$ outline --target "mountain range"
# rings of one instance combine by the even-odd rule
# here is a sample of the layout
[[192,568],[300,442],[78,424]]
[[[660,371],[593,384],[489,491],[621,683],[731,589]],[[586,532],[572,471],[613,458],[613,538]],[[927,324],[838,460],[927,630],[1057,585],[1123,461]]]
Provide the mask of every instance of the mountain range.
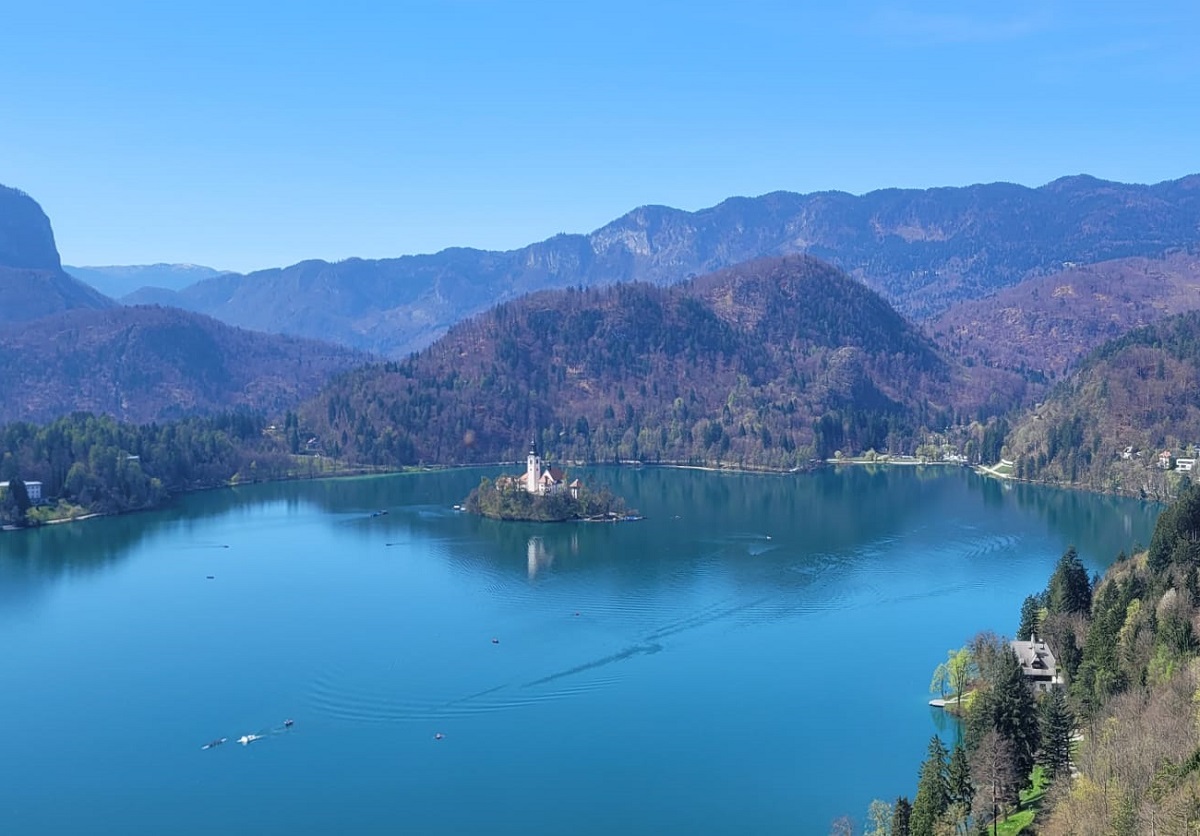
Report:
[[919,437],[921,428],[951,422],[960,388],[957,371],[927,338],[871,290],[830,265],[806,256],[757,260],[666,288],[644,283],[538,292],[500,306],[455,326],[433,346],[408,360],[366,367],[341,376],[301,410],[302,423],[334,454],[379,464],[466,463],[518,458],[533,436],[562,456],[584,460],[637,460],[705,463],[717,461],[776,468],[797,467],[841,449],[902,448]]
[[[1130,186],[1069,177],[1037,190],[999,184],[972,188],[734,199],[695,214],[654,207],[638,210],[588,236],[561,236],[509,254],[462,250],[379,261],[307,262],[280,270],[212,276],[178,290],[145,288],[132,294],[200,303],[283,330],[309,330],[398,352],[449,332],[405,361],[367,366],[370,356],[316,341],[242,330],[189,310],[117,304],[62,271],[48,218],[31,198],[11,188],[0,191],[0,288],[10,303],[0,308],[0,384],[10,393],[0,418],[42,420],[82,408],[144,422],[244,406],[277,414],[296,409],[327,451],[376,464],[495,461],[520,455],[531,433],[566,458],[712,462],[788,469],[843,451],[908,450],[939,428],[957,426],[973,455],[999,456],[1004,414],[1016,422],[1008,454],[1020,458],[1023,476],[1097,485],[1112,478],[1110,444],[1170,446],[1192,432],[1190,411],[1135,412],[1180,392],[1170,404],[1188,403],[1188,339],[1177,313],[1200,307],[1196,176],[1153,186]],[[689,268],[768,249],[819,249],[858,276],[804,255],[760,258],[694,277]],[[201,267],[102,268],[109,278],[181,283]],[[486,291],[507,296],[532,291],[461,321],[462,312],[490,306]],[[1063,381],[1025,418],[1015,411],[1043,397],[1054,381]],[[918,327],[895,308],[931,315]],[[1091,395],[1114,388],[1128,394],[1105,401]]]
[[780,191],[755,198],[733,198],[694,213],[660,206],[640,207],[587,235],[563,234],[507,253],[454,248],[434,254],[377,260],[307,261],[283,268],[213,277],[179,290],[151,289],[135,292],[125,301],[176,305],[246,328],[326,339],[396,358],[424,347],[461,319],[534,290],[639,281],[667,285],[754,258],[803,253],[827,260],[882,294],[902,312],[918,319],[931,318],[960,301],[978,298],[1071,263],[1086,264],[1132,257],[1157,257],[1174,248],[1195,248],[1200,242],[1200,174],[1152,185],[1119,184],[1084,176],[1066,177],[1036,189],[1005,183],[922,190],[889,189],[856,196],[835,191],[802,195]]
[[240,407],[278,413],[313,395],[334,374],[370,361],[371,356],[348,348],[306,339],[245,331],[192,312],[160,307],[124,307],[62,271],[49,219],[34,200],[18,190],[0,187],[0,334],[0,410],[0,422],[19,420],[44,421],[82,409],[135,422],[149,422]]
[[177,291],[192,284],[227,273],[201,265],[160,263],[151,265],[119,266],[63,266],[64,271],[111,298],[119,299],[144,288],[149,295],[156,290]]

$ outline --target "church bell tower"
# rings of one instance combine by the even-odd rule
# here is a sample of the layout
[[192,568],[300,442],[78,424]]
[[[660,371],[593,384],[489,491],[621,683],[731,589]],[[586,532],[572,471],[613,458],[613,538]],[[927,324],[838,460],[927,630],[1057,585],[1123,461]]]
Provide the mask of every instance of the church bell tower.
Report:
[[529,452],[527,458],[527,468],[525,476],[525,486],[528,493],[536,494],[540,491],[541,467],[541,461],[536,449],[536,440],[531,441]]

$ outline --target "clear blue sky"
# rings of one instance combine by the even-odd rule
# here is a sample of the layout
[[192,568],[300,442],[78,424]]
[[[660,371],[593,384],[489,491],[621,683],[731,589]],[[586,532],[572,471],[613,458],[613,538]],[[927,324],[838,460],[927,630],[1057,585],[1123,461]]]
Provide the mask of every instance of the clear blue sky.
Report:
[[1200,171],[1200,4],[1187,0],[1141,4],[1067,0],[772,2],[685,3],[457,0],[379,3],[63,2],[0,3],[0,182],[32,193],[50,215],[64,261],[73,264],[188,262],[239,270],[286,265],[305,258],[383,257],[463,245],[511,249],[562,231],[587,232],[640,204],[657,203],[695,210],[734,195],[838,189],[859,193],[881,187],[951,185],[1003,180],[1033,185],[1080,172],[1126,181],[1154,182]]

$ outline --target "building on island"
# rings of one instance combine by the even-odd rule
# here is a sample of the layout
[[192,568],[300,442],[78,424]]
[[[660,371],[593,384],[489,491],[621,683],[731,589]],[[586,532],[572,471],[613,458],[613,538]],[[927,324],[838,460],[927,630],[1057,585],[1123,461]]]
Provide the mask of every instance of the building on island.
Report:
[[522,476],[499,476],[495,483],[498,490],[521,488],[532,495],[545,496],[568,492],[573,499],[578,499],[583,486],[578,478],[567,484],[567,474],[560,468],[545,466],[536,448],[536,442],[532,442],[527,456],[526,471]]
[[1029,641],[1011,641],[1011,647],[1019,659],[1024,677],[1038,690],[1049,691],[1053,686],[1062,684],[1062,680],[1057,668],[1055,657],[1046,643],[1033,634]]
[[[42,483],[39,481],[24,481],[24,484],[28,498],[32,503],[40,502],[42,498]],[[7,480],[0,483],[0,495],[4,494],[8,489],[10,484]]]

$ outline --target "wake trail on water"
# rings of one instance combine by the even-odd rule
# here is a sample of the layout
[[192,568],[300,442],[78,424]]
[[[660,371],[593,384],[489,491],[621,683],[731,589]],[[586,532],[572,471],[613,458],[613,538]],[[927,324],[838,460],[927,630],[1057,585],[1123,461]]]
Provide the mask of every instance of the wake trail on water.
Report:
[[[773,620],[792,607],[786,603],[768,606],[778,596],[761,596],[748,600],[723,600],[692,610],[683,602],[666,608],[652,601],[622,602],[630,605],[623,612],[617,607],[589,607],[586,612],[593,625],[619,612],[625,616],[619,623],[638,625],[648,612],[671,616],[641,627],[633,640],[610,652],[557,669],[530,672],[528,663],[518,664],[506,681],[488,684],[460,695],[412,690],[411,680],[396,684],[365,681],[353,672],[330,670],[315,677],[307,694],[313,709],[336,719],[359,723],[425,723],[520,709],[579,697],[619,685],[624,678],[617,674],[598,675],[633,659],[653,656],[668,649],[668,641],[719,624]],[[561,635],[562,624],[547,625],[547,634]]]

